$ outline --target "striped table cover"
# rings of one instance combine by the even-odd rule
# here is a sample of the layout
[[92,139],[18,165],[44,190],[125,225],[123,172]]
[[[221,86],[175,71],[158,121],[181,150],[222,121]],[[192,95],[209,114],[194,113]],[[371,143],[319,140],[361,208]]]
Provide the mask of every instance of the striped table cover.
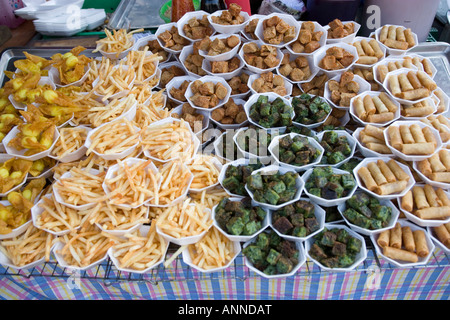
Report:
[[167,268],[162,267],[151,275],[124,274],[111,267],[111,263],[107,263],[85,273],[70,273],[60,268],[56,263],[29,271],[20,271],[24,276],[12,275],[12,271],[0,266],[0,299],[15,300],[126,300],[136,299],[167,300],[181,299],[186,300],[294,300],[304,299],[317,300],[449,300],[450,292],[450,268],[448,256],[437,247],[432,258],[426,266],[410,268],[396,268],[369,250],[367,258],[363,265],[352,271],[346,272],[332,272],[322,271],[319,267],[308,260],[296,274],[288,278],[270,279],[262,278],[248,269],[245,265],[242,256],[238,256],[234,265],[219,274],[203,274],[188,267],[178,258]]

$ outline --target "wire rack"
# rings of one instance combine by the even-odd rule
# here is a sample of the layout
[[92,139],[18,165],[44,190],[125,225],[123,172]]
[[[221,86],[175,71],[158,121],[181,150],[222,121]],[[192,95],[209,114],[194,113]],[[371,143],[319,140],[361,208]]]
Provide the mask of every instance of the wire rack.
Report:
[[[82,272],[60,266],[53,257],[50,261],[38,266],[34,267],[28,270],[20,269],[14,269],[0,266],[0,276],[21,277],[29,278],[38,277],[61,278],[69,278],[75,276],[85,279],[102,281],[104,285],[108,286],[115,283],[122,282],[143,282],[155,285],[161,282],[235,279],[240,281],[244,281],[248,279],[262,277],[245,266],[245,259],[242,254],[239,254],[230,267],[219,272],[208,273],[204,273],[192,268],[183,262],[181,256],[177,256],[170,265],[166,267],[162,264],[144,274],[119,271],[108,257],[98,265]],[[363,272],[368,273],[373,272],[376,267],[380,270],[390,270],[398,268],[385,260],[379,258],[370,239],[366,239],[366,243],[368,254],[363,263],[353,270],[348,272]],[[441,268],[450,266],[450,255],[436,247],[429,261],[426,265],[414,266],[408,268]],[[300,277],[309,277],[313,275],[331,273],[332,271],[323,270],[311,260],[307,260],[306,262],[293,277],[286,277],[286,281],[294,281]],[[168,250],[167,259],[176,252],[177,246],[171,244]]]

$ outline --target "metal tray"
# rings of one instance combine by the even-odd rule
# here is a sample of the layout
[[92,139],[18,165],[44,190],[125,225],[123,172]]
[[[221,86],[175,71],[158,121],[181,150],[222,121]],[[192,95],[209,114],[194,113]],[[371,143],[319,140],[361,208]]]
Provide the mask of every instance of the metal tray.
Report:
[[160,25],[166,23],[160,16],[161,7],[165,4],[167,0],[122,0],[111,17],[108,24],[108,28],[115,29],[124,29],[131,30],[143,28],[146,29],[156,28]]

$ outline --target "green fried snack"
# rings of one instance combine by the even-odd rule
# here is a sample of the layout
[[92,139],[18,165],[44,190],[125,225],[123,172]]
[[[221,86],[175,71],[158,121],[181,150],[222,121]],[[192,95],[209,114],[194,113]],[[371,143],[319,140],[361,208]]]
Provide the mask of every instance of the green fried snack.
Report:
[[315,208],[313,204],[306,200],[300,200],[286,206],[281,209],[272,212],[272,227],[282,234],[300,237],[305,237],[310,234],[316,232],[320,227],[319,222],[316,217],[314,212]]
[[249,115],[250,119],[262,127],[265,128],[284,127],[292,125],[292,121],[291,114],[293,111],[292,107],[288,104],[280,97],[275,98],[272,102],[269,101],[268,96],[260,95],[255,103],[250,106]]
[[354,178],[353,174],[347,173],[342,174],[338,173],[334,173],[332,167],[328,166],[322,167],[315,167],[312,171],[312,173],[305,182],[305,187],[308,192],[313,195],[319,197],[330,200],[344,197],[348,195],[350,191],[356,187],[356,181]]
[[261,163],[258,162],[254,164],[250,163],[247,165],[229,165],[225,172],[225,176],[222,182],[222,186],[231,193],[242,196],[249,196],[245,188],[245,185],[252,172],[262,167]]
[[305,93],[298,96],[292,98],[292,106],[294,110],[294,121],[300,124],[307,125],[318,123],[323,121],[327,118],[330,113],[332,109],[330,105],[322,98],[318,96],[312,97],[314,96]]
[[280,162],[288,164],[295,166],[303,166],[313,162],[319,157],[321,153],[319,149],[314,147],[310,142],[306,136],[298,135],[292,137],[289,135],[285,135],[280,137],[278,145],[274,150],[278,155]]
[[320,143],[324,149],[324,154],[321,160],[321,164],[328,164],[332,165],[337,164],[341,162],[350,157],[352,152],[352,148],[348,140],[347,136],[343,135],[339,136],[338,130],[330,130],[328,131],[324,131]]

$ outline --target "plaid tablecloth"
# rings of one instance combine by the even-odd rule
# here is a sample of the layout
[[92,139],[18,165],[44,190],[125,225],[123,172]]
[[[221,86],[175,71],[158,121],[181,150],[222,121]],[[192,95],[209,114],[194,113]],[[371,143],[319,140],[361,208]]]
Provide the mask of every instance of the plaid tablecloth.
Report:
[[188,267],[178,258],[167,268],[162,267],[148,274],[142,275],[121,273],[113,268],[111,262],[107,261],[87,272],[79,273],[60,268],[56,263],[49,263],[31,270],[18,272],[0,267],[0,299],[81,300],[129,300],[133,299],[172,300],[178,299],[189,300],[296,300],[300,299],[325,300],[450,300],[450,272],[449,257],[437,247],[432,258],[426,266],[410,268],[397,268],[378,258],[374,252],[370,250],[364,263],[355,270],[348,272],[325,272],[308,260],[295,275],[287,278],[271,279],[262,278],[248,269],[244,264],[243,257],[239,256],[231,267],[219,273],[202,274]]

